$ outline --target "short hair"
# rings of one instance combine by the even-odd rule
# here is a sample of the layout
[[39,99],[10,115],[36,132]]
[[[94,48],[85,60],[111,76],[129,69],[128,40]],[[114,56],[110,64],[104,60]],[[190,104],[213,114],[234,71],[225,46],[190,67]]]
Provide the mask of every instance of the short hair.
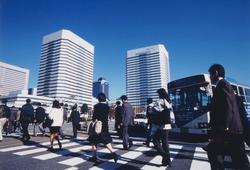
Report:
[[72,110],[78,109],[77,108],[77,104],[74,104],[72,108]]
[[147,98],[147,104],[149,104],[153,102],[153,99],[151,98]]
[[29,99],[30,98],[26,99],[26,103],[30,103],[32,101]]
[[209,70],[208,70],[210,74],[215,74],[216,70],[218,72],[218,76],[225,78],[225,71],[224,67],[220,64],[214,64],[210,66]]
[[60,104],[58,100],[54,100],[53,103],[52,108],[60,108]]
[[39,106],[41,106],[41,103],[39,102],[36,104]]
[[106,102],[106,97],[104,93],[99,93],[97,96],[98,101],[101,102]]
[[123,95],[119,98],[122,100],[127,100],[127,96],[125,95]]
[[118,101],[117,100],[116,105],[120,105],[121,103],[122,102]]

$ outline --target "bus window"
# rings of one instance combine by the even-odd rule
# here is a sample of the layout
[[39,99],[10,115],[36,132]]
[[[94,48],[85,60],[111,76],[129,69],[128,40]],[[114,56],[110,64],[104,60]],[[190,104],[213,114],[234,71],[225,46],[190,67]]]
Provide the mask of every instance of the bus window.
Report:
[[239,91],[240,95],[244,95],[243,88],[239,86]]
[[231,85],[234,91],[238,94],[237,86],[233,85]]

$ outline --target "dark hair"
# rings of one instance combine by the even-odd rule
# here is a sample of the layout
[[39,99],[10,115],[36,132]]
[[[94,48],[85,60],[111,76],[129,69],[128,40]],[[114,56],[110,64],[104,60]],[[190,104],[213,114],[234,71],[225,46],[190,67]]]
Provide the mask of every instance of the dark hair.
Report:
[[127,100],[127,96],[125,95],[123,95],[119,98],[122,100]]
[[99,93],[97,96],[98,101],[101,102],[106,102],[106,97],[104,93]]
[[32,101],[29,99],[30,98],[26,99],[26,103],[30,103]]
[[39,106],[41,106],[41,103],[39,102],[36,104]]
[[60,108],[60,104],[58,100],[54,100],[53,103],[52,108]]
[[224,67],[220,64],[215,64],[211,65],[208,71],[209,71],[209,73],[214,75],[216,71],[218,72],[218,76],[221,77],[223,77],[224,79],[225,75],[225,71]]
[[72,107],[72,111],[73,110],[77,109],[77,104],[76,104]]
[[153,99],[151,98],[147,98],[147,104],[149,104],[153,102]]
[[122,102],[118,101],[117,100],[116,105],[120,105],[121,103]]
[[164,88],[161,88],[157,90],[158,95],[159,93],[159,98],[161,99],[165,99],[169,102],[171,103],[171,102],[170,98],[168,94]]

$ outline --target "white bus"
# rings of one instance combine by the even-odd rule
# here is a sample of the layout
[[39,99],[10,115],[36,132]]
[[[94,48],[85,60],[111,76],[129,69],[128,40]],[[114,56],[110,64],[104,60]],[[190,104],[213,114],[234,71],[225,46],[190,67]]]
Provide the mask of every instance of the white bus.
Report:
[[[207,129],[210,118],[209,115],[209,105],[211,101],[212,93],[214,87],[215,86],[211,84],[209,74],[202,74],[200,75],[196,75],[175,80],[168,83],[168,90],[172,103],[175,115],[176,123],[176,128],[173,129],[173,132],[193,134],[202,134],[207,135]],[[247,111],[247,116],[250,123],[250,86],[241,85],[235,82],[229,81],[236,92],[238,94],[242,97]]]

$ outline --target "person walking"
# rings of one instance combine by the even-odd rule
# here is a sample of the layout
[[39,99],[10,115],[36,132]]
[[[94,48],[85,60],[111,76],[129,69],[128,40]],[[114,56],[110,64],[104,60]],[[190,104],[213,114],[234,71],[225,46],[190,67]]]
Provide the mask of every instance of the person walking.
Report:
[[59,130],[63,123],[63,111],[60,105],[59,101],[55,100],[54,99],[53,104],[48,116],[53,121],[50,128],[50,148],[49,146],[48,150],[54,152],[53,143],[55,139],[59,142],[58,143],[60,150],[62,147],[62,145],[59,139]]
[[73,134],[73,138],[77,138],[77,131],[79,128],[80,118],[80,114],[78,110],[77,109],[77,104],[76,104],[72,107],[72,111],[70,116],[70,120],[72,120]]
[[22,138],[23,142],[26,142],[30,140],[30,136],[28,130],[28,128],[29,124],[33,122],[34,118],[34,109],[32,105],[31,104],[31,100],[29,99],[27,99],[26,102],[27,103],[22,106],[22,108],[20,118],[21,125],[23,130],[23,136]]
[[94,106],[92,121],[96,121],[97,120],[102,122],[102,126],[101,133],[97,135],[90,135],[88,139],[92,147],[93,157],[90,158],[90,160],[96,162],[96,163],[101,161],[97,158],[97,144],[99,143],[103,143],[110,152],[115,162],[117,162],[118,158],[118,156],[115,152],[111,151],[113,150],[111,145],[112,139],[109,133],[108,129],[108,117],[110,108],[106,102],[106,97],[104,93],[99,93],[97,96],[99,103]]
[[148,98],[147,101],[146,116],[148,121],[147,125],[148,123],[147,127],[148,126],[147,138],[145,143],[144,144],[149,147],[150,146],[150,142],[152,138],[151,132],[152,126],[152,117],[153,107],[154,105],[153,100],[152,98]]
[[128,132],[130,127],[133,126],[133,120],[135,113],[134,115],[134,111],[132,105],[128,102],[127,97],[126,95],[122,95],[120,99],[121,99],[123,104],[122,105],[122,121],[121,125],[123,130],[122,132],[123,136],[123,149],[126,150],[127,150],[133,146],[133,142],[132,139],[129,138],[129,132]]
[[3,128],[6,122],[7,122],[7,118],[5,117],[4,116],[4,106],[2,105],[0,105],[0,142],[3,140],[2,133]]
[[157,151],[162,157],[162,166],[167,166],[171,167],[171,163],[170,156],[168,139],[169,131],[171,128],[171,118],[172,105],[168,94],[164,88],[161,88],[157,90],[157,92],[159,97],[158,101],[154,104],[152,116],[156,116],[157,118],[152,117],[152,123],[153,123],[151,132],[151,136],[153,136],[153,142]]
[[4,99],[2,102],[3,103],[2,107],[3,111],[3,117],[6,118],[6,121],[3,126],[3,130],[4,130],[7,136],[8,132],[9,128],[8,129],[9,125],[9,121],[11,113],[11,111],[9,107],[7,105],[7,100]]
[[232,162],[235,169],[250,169],[248,159],[246,162],[246,156],[245,149],[243,141],[243,127],[235,95],[232,87],[229,82],[224,79],[225,75],[225,70],[223,66],[219,64],[214,64],[208,69],[210,76],[211,82],[216,85],[211,102],[210,122],[209,123],[211,133],[207,149],[207,153],[210,164],[212,170],[219,169],[224,169],[224,156],[227,154],[231,156]]
[[45,132],[44,127],[43,129],[42,125],[45,119],[46,113],[45,114],[45,110],[42,106],[41,108],[41,104],[40,102],[37,104],[38,106],[35,111],[35,115],[34,126],[34,136],[37,136],[36,130],[36,126],[38,126],[39,129],[43,136],[44,136]]
[[122,109],[121,102],[119,101],[116,102],[115,115],[115,130],[116,130],[119,137],[120,138],[122,138],[122,129],[121,125],[122,121]]

